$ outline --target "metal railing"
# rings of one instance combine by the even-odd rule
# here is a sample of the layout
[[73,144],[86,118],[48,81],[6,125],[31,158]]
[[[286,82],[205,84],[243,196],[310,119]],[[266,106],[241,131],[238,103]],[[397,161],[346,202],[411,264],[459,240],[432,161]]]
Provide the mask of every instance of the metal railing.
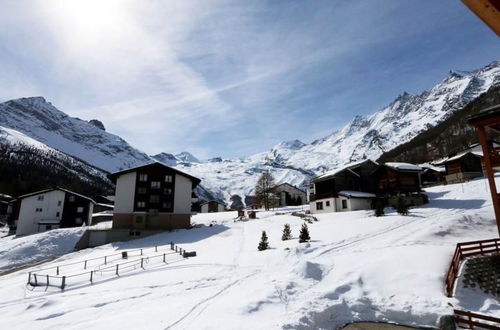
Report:
[[[168,264],[167,257],[179,254],[183,259],[197,255],[195,251],[189,252],[182,248],[172,242],[168,245],[151,247],[132,250],[122,251],[118,253],[71,263],[40,269],[29,272],[27,284],[34,287],[45,286],[59,287],[63,291],[70,280],[75,284],[85,282],[95,283],[96,276],[105,276],[107,275],[118,276],[122,273],[138,269],[145,269],[146,264],[160,263]],[[84,271],[79,273],[63,275],[65,270],[75,271],[75,265],[77,269],[83,269]],[[92,270],[86,271],[89,267],[95,267]],[[127,259],[129,261],[120,262],[116,262]],[[55,276],[49,273],[55,273]],[[153,253],[153,255],[148,254]]]
[[458,243],[455,250],[451,263],[449,267],[447,275],[445,279],[445,289],[447,297],[452,297],[455,283],[457,278],[460,267],[461,262],[466,258],[471,256],[482,255],[487,255],[495,253],[500,253],[500,239],[491,239],[487,240],[475,241]]

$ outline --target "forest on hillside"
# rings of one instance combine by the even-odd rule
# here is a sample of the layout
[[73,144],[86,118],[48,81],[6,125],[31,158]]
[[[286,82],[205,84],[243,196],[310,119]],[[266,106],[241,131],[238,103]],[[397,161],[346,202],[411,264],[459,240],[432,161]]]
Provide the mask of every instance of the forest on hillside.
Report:
[[[407,143],[402,144],[395,148],[383,154],[377,161],[381,162],[398,161],[402,162],[419,163],[428,162],[442,158],[448,155],[457,153],[478,142],[478,140],[475,130],[467,124],[468,118],[486,108],[500,104],[500,85],[494,86],[464,107],[454,112],[449,118],[437,125],[418,135]],[[498,140],[496,136],[490,135],[488,138]]]
[[44,151],[22,144],[17,144],[13,145],[0,141],[0,193],[17,196],[32,192],[55,187],[61,187],[86,195],[91,196],[105,194],[113,194],[114,189],[113,185],[105,176],[104,172],[81,161],[55,151]]

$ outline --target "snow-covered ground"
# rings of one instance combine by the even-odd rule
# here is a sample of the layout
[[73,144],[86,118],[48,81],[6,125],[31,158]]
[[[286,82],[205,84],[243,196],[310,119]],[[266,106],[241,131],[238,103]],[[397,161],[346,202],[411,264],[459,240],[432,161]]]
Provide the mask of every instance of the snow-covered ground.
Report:
[[[457,292],[457,299],[444,296],[444,277],[457,242],[497,237],[486,180],[476,180],[469,183],[435,187],[427,189],[431,202],[427,205],[411,209],[409,216],[400,216],[386,208],[386,216],[375,218],[371,210],[317,215],[319,221],[309,224],[311,243],[300,244],[297,239],[302,220],[289,214],[293,209],[258,213],[259,219],[234,222],[235,212],[195,215],[192,220],[200,226],[194,229],[165,233],[129,242],[117,243],[67,254],[40,267],[72,262],[119,252],[120,250],[142,248],[175,242],[184,249],[197,251],[195,258],[181,259],[163,266],[146,266],[149,270],[110,277],[88,286],[73,286],[68,279],[66,291],[53,288],[27,289],[27,273],[37,267],[22,270],[0,277],[0,329],[15,325],[17,329],[129,329],[293,329],[318,328],[333,329],[355,320],[390,321],[410,325],[436,325],[439,317],[463,306],[482,313],[500,316],[500,304],[494,297],[480,294],[468,295]],[[267,231],[271,249],[260,252],[256,249],[263,229]],[[291,224],[294,239],[281,242],[281,233],[285,223]],[[6,249],[11,238],[1,238],[0,245],[2,263]],[[42,241],[34,234],[32,245],[41,248]],[[40,234],[51,237],[56,231]],[[43,251],[48,258],[51,251]]]

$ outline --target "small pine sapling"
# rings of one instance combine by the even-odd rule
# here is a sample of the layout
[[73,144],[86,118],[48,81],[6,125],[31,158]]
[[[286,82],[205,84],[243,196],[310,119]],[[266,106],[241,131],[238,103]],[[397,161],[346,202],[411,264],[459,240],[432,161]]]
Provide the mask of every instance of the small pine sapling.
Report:
[[400,196],[397,201],[397,213],[404,216],[408,215],[409,211],[408,207],[406,204],[404,199]]
[[301,243],[308,242],[310,239],[310,237],[307,224],[305,223],[303,223],[303,224],[300,231],[299,238],[299,243]]
[[283,241],[291,239],[291,232],[290,225],[285,223],[283,231],[282,238]]
[[268,238],[265,231],[262,231],[261,241],[260,241],[258,246],[258,250],[261,251],[268,249],[269,246],[268,242]]
[[375,209],[375,216],[378,217],[383,216],[385,215],[384,208],[384,203],[382,199],[378,199],[376,200]]

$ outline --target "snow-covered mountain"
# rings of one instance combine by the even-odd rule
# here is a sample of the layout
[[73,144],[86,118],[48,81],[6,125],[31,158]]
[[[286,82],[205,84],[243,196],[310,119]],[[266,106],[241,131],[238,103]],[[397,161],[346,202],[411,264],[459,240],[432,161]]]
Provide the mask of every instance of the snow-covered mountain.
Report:
[[42,97],[29,97],[9,101],[0,104],[0,126],[15,130],[27,136],[64,153],[86,161],[91,164],[107,171],[113,171],[134,166],[150,161],[150,156],[132,147],[123,139],[115,135],[106,132],[101,122],[94,120],[87,122],[80,119],[71,117],[56,108]]
[[106,132],[102,123],[97,120],[88,122],[68,116],[40,97],[17,99],[0,104],[0,127],[0,131],[10,129],[5,135],[14,135],[16,131],[42,144],[78,158],[107,171],[112,171],[156,160],[202,179],[201,195],[203,199],[219,199],[230,203],[231,196],[238,195],[243,201],[245,196],[252,195],[258,176],[265,171],[271,172],[277,183],[286,182],[304,188],[311,177],[351,162],[367,158],[376,159],[383,153],[409,140],[446,119],[455,111],[463,107],[492,86],[500,83],[500,62],[494,62],[478,70],[469,72],[452,71],[436,86],[418,95],[403,93],[387,106],[368,116],[355,116],[351,122],[328,136],[308,144],[295,140],[279,143],[268,151],[240,159],[225,159],[217,157],[202,161],[186,151],[175,155],[165,152],[150,157],[144,153],[134,148],[117,136]]

